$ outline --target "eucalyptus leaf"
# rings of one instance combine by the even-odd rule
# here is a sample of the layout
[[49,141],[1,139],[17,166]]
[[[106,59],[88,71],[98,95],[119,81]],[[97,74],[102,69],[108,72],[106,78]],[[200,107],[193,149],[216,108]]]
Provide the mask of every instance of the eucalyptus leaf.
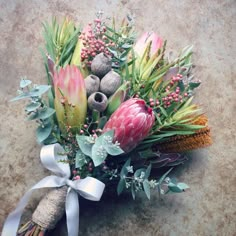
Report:
[[117,194],[120,195],[123,191],[125,187],[126,181],[125,183],[125,179],[121,178],[117,186]]
[[76,135],[76,139],[80,149],[85,155],[92,157],[92,146],[94,145],[94,141],[92,137],[84,136],[80,135]]
[[98,166],[103,163],[106,158],[108,155],[107,151],[105,149],[99,142],[95,142],[95,143],[92,148],[92,155],[91,157],[93,161],[95,167]]
[[168,188],[171,192],[178,193],[183,192],[183,189],[181,188],[177,185],[171,182],[168,184]]
[[28,92],[24,92],[16,97],[10,100],[11,102],[16,101],[27,98],[36,97],[40,97],[46,92],[50,89],[51,86],[45,85],[39,85],[35,87],[35,88]]
[[145,172],[145,177],[143,178],[148,179],[149,177],[151,172],[152,166],[150,163],[149,165]]
[[150,200],[150,186],[148,180],[144,180],[143,184],[143,188],[146,195],[149,200]]
[[44,108],[38,111],[38,114],[37,119],[41,119],[43,120],[48,118],[52,116],[55,112],[55,110],[51,108],[47,107]]
[[135,200],[136,195],[135,194],[135,184],[133,181],[131,184],[131,193],[134,200]]
[[114,144],[112,143],[114,134],[114,130],[110,130],[100,136],[96,141],[96,142],[100,142],[100,146],[101,144],[105,149],[107,153],[113,156],[119,155],[123,153],[124,151],[118,146],[120,145]]
[[162,184],[164,180],[167,176],[172,170],[174,168],[169,169],[161,178],[160,178],[158,182],[160,186]]
[[36,133],[37,140],[40,144],[41,143],[48,138],[52,130],[52,128],[53,128],[51,123],[48,123],[44,125],[41,125],[37,128]]
[[40,97],[45,93],[52,87],[48,85],[37,85],[35,88],[30,91],[31,96],[34,97]]
[[123,178],[125,178],[128,173],[128,171],[127,167],[130,166],[131,161],[130,157],[125,163],[122,168],[120,173],[120,177]]
[[[142,172],[145,174],[146,169],[144,168],[139,168],[141,169],[137,169],[134,174],[134,177],[139,178],[140,178]],[[145,176],[144,174],[143,178]]]
[[41,105],[41,103],[39,102],[32,102],[26,106],[25,109],[27,112],[31,112],[37,110]]
[[24,88],[28,86],[33,82],[31,81],[26,79],[22,79],[20,82],[20,88]]
[[116,156],[121,154],[125,152],[120,148],[120,147],[115,144],[112,144],[108,145],[104,145],[105,150],[106,148],[107,153],[113,156]]
[[189,187],[187,184],[183,183],[178,183],[177,186],[183,190],[190,188]]
[[80,168],[82,167],[87,163],[85,154],[80,150],[78,150],[76,154],[75,163],[75,168]]

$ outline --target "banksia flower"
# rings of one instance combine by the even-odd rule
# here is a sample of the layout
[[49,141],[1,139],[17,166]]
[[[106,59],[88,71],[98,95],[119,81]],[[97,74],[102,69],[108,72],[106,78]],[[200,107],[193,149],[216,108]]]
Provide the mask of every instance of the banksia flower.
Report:
[[56,113],[57,118],[61,131],[65,133],[66,126],[70,126],[75,129],[79,129],[82,124],[83,124],[86,117],[87,107],[87,99],[85,86],[84,79],[79,69],[75,66],[71,66],[67,65],[65,68],[61,68],[58,73],[54,73],[54,79],[55,98],[54,102]]
[[197,149],[206,147],[211,145],[212,144],[212,140],[211,136],[210,129],[207,125],[207,117],[203,115],[202,115],[197,118],[193,124],[196,125],[200,125],[207,126],[201,129],[200,129],[193,134],[191,135],[179,135],[172,137],[167,141],[154,145],[154,149],[158,150],[165,153],[166,152],[182,152]]
[[131,98],[120,105],[118,109],[115,111],[107,122],[103,130],[103,133],[110,130],[114,130],[114,141],[120,142],[120,147],[127,153],[134,149],[149,133],[155,121],[155,117],[152,109],[146,105],[145,101],[141,99]]

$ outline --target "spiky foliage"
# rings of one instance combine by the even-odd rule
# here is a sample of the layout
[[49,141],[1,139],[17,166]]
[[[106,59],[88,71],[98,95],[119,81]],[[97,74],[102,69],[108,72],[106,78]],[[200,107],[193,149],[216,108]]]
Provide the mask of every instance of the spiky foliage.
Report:
[[55,66],[59,66],[63,67],[70,63],[72,58],[73,52],[75,48],[80,32],[80,28],[76,28],[73,21],[66,17],[60,24],[55,17],[53,18],[51,23],[45,22],[43,25],[44,29],[43,34],[45,42],[45,50],[42,50],[42,52],[44,59],[46,71],[48,76],[49,84],[52,84],[50,70],[50,66],[51,66],[48,62],[48,58],[50,58],[52,64],[53,62]]

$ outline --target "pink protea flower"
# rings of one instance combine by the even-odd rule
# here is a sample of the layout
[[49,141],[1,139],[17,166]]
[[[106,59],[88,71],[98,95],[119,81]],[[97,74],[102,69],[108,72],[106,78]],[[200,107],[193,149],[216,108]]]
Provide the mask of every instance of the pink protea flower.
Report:
[[150,42],[152,42],[149,56],[151,57],[157,52],[159,48],[161,48],[163,44],[163,41],[156,33],[152,32],[146,32],[138,39],[134,47],[134,51],[136,52],[139,57],[143,57],[142,56],[146,48]]
[[115,111],[107,122],[102,132],[106,132],[110,130],[114,130],[114,141],[118,141],[120,143],[120,147],[127,153],[134,149],[149,133],[155,121],[155,117],[152,109],[146,105],[145,101],[141,99],[131,98],[120,105],[118,109]]
[[83,124],[86,117],[87,107],[87,100],[84,79],[79,69],[75,66],[68,65],[64,68],[60,68],[59,72],[55,72],[53,78],[55,93],[55,98],[54,102],[56,113],[57,118],[61,131],[64,132],[69,125],[73,129],[79,129],[82,124]]

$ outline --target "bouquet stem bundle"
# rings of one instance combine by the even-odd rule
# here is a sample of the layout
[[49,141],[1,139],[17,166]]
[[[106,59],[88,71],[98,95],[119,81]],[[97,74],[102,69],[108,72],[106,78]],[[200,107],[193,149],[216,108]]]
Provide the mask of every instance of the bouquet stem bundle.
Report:
[[39,203],[37,207],[32,216],[32,219],[21,227],[18,232],[18,236],[24,236],[22,235],[31,236],[44,236],[47,231],[55,228],[55,227],[57,223],[61,218],[65,212],[65,201],[68,187],[66,186],[62,186],[64,187],[54,189],[49,191],[42,199]]

